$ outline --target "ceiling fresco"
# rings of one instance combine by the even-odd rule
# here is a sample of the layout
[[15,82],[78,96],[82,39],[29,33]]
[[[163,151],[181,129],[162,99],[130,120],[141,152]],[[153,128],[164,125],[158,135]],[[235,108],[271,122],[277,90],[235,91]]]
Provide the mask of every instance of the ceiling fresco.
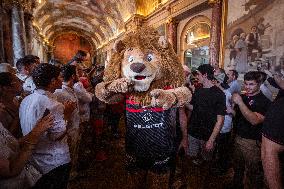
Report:
[[42,35],[52,42],[57,36],[63,33],[72,31],[91,39],[91,42],[97,47],[105,43],[123,31],[124,27],[124,22],[134,14],[136,13],[136,2],[133,0],[37,0],[37,5],[33,12],[34,18],[34,25],[38,28]]
[[133,14],[139,14],[146,16],[154,10],[153,8],[157,3],[164,3],[168,0],[150,0],[146,1],[136,0],[36,0],[36,6],[33,12],[34,18],[34,25],[47,40],[52,43],[56,37],[63,33],[70,32],[74,32],[82,36],[86,36],[95,47],[98,48],[124,31],[124,24]]

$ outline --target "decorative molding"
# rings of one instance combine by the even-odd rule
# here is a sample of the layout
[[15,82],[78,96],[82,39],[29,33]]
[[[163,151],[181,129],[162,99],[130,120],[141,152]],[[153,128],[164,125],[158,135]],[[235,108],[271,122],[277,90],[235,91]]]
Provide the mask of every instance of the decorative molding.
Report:
[[125,28],[127,32],[130,31],[136,30],[136,29],[141,27],[145,22],[145,17],[141,15],[137,14],[135,14],[128,20],[127,20],[125,24]]
[[26,12],[30,13],[32,14],[34,7],[35,9],[36,4],[35,0],[2,0],[2,6],[6,9],[12,9],[12,7],[17,6],[22,7],[25,13]]
[[216,4],[220,4],[222,0],[208,0],[208,4],[212,5]]
[[199,1],[200,0],[184,0],[177,2],[178,3],[172,5],[170,9],[170,11],[171,15],[175,14],[179,12],[189,6]]

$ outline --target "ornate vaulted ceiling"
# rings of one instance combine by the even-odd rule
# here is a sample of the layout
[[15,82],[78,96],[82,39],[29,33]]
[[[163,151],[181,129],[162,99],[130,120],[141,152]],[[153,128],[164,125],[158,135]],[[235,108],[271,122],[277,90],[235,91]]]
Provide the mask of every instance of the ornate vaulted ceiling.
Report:
[[124,23],[134,14],[149,14],[156,3],[163,3],[167,0],[150,0],[146,1],[136,0],[37,0],[37,5],[33,12],[34,18],[34,25],[38,28],[42,35],[51,42],[60,34],[68,32],[75,32],[86,37],[88,39],[97,47],[101,46],[124,31]]

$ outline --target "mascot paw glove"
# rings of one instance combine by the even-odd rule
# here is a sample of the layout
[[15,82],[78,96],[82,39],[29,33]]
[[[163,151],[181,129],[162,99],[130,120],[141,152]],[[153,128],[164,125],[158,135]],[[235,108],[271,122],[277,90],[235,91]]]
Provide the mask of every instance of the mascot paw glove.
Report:
[[167,110],[173,106],[177,103],[177,99],[175,94],[172,92],[168,90],[157,89],[153,89],[150,94],[152,98],[151,101],[151,106],[156,107],[161,107],[165,110]]
[[112,81],[109,85],[108,83],[107,90],[114,93],[127,93],[132,91],[133,89],[133,82],[130,80],[126,78],[122,78]]

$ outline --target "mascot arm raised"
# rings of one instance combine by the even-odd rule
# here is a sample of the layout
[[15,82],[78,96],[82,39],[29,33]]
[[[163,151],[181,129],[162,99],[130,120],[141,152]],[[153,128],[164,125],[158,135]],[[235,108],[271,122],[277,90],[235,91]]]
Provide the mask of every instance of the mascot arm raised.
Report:
[[129,79],[125,78],[121,78],[110,82],[103,82],[99,83],[96,87],[95,93],[98,99],[106,103],[113,104],[113,103],[117,103],[123,100],[125,95],[124,94],[129,92],[132,91],[133,87],[133,85],[131,81]]
[[167,110],[172,107],[181,107],[190,102],[191,100],[192,95],[190,91],[187,87],[177,87],[179,88],[169,89],[171,90],[156,89],[152,90],[150,94],[152,98],[151,103],[152,106],[157,107],[161,107],[165,110]]

